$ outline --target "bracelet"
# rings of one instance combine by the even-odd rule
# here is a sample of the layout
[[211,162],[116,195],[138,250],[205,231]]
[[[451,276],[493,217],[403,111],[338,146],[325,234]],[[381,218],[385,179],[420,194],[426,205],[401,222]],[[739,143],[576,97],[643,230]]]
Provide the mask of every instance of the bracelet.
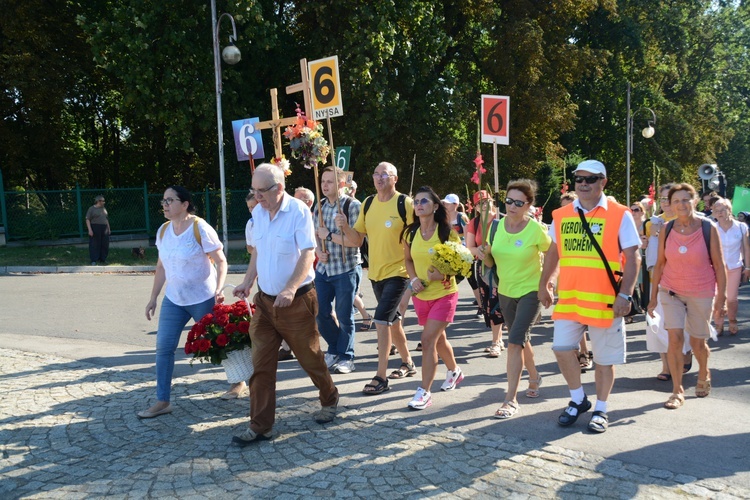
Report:
[[413,283],[419,279],[418,277],[414,277],[409,281],[409,285],[408,285],[410,289],[413,289]]

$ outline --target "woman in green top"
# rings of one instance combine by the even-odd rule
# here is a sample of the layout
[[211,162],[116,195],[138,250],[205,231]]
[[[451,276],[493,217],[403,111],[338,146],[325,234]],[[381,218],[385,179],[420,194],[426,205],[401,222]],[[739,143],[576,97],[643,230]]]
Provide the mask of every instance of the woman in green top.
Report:
[[537,294],[542,268],[542,258],[549,248],[551,243],[546,227],[529,216],[529,207],[534,203],[537,185],[533,180],[520,179],[507,184],[506,217],[496,222],[497,228],[494,232],[490,229],[491,252],[485,252],[485,266],[497,265],[499,303],[509,331],[508,338],[507,373],[509,387],[503,405],[494,413],[497,419],[508,419],[518,412],[517,394],[524,365],[529,373],[529,388],[526,393],[526,397],[538,397],[542,379],[535,366],[533,351],[530,342],[530,330],[542,310]]
[[443,275],[432,266],[431,261],[434,246],[449,240],[460,242],[458,235],[453,231],[440,197],[429,186],[422,186],[416,193],[413,200],[414,212],[414,222],[403,229],[402,236],[404,243],[405,264],[409,277],[409,287],[412,291],[412,299],[419,324],[424,327],[421,337],[423,355],[422,382],[413,399],[408,405],[411,409],[420,410],[431,406],[432,402],[430,389],[436,374],[439,354],[448,369],[446,380],[441,387],[441,391],[453,390],[463,379],[463,374],[456,362],[452,347],[447,338],[445,330],[448,324],[453,321],[458,299],[458,294],[455,277]]

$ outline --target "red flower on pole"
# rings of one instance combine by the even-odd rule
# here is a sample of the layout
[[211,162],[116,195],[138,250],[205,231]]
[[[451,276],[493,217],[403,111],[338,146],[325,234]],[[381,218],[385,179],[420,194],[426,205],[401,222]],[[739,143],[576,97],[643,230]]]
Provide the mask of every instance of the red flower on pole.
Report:
[[561,194],[565,194],[569,190],[569,186],[567,182],[564,182],[562,183]]
[[475,170],[472,176],[471,181],[479,186],[480,184],[480,174],[485,174],[487,169],[483,168],[484,161],[480,152],[478,150],[477,155],[473,161],[475,165]]

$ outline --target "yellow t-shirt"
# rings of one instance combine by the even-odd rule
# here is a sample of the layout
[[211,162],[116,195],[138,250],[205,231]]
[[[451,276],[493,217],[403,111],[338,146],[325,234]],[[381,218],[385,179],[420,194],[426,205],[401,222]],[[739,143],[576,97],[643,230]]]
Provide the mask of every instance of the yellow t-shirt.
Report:
[[[353,228],[359,232],[367,235],[369,248],[369,265],[368,276],[370,280],[379,281],[392,277],[407,277],[402,243],[398,240],[405,225],[399,214],[397,204],[399,193],[396,193],[388,202],[380,202],[375,195],[366,215],[363,206],[359,216]],[[413,206],[412,199],[407,196],[405,202],[407,225],[413,221]]]
[[[415,296],[422,300],[434,300],[457,292],[457,287],[454,276],[450,276],[450,281],[446,283],[439,281],[427,281],[428,269],[431,265],[432,250],[434,246],[440,243],[438,232],[437,229],[429,240],[425,241],[419,231],[416,232],[410,248],[411,255],[418,278],[426,285],[425,289]],[[450,240],[460,243],[460,239],[455,231],[452,230],[449,237]],[[409,236],[405,235],[408,240]]]
[[498,293],[511,298],[519,298],[531,292],[538,290],[542,271],[541,253],[546,252],[550,247],[551,239],[546,228],[532,218],[520,233],[510,234],[506,232],[504,220],[500,220],[493,241],[491,252],[497,266],[498,278]]

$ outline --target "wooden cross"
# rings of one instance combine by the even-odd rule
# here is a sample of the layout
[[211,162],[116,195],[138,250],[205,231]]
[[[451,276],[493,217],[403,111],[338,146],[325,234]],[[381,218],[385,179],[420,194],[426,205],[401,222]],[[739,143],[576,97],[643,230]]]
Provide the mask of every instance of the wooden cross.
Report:
[[282,155],[281,128],[296,123],[297,118],[295,117],[280,119],[277,96],[278,92],[276,88],[270,89],[272,109],[272,119],[254,124],[254,128],[257,130],[272,129],[275,157],[279,159]]

